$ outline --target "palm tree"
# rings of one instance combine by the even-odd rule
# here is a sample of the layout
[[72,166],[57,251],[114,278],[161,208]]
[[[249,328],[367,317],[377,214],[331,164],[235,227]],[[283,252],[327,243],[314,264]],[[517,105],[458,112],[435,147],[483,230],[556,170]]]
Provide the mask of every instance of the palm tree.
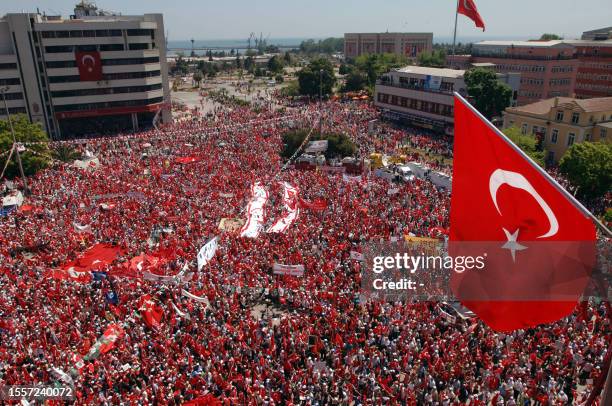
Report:
[[77,160],[81,158],[81,154],[69,145],[65,144],[61,144],[54,149],[53,149],[52,153],[52,157],[57,160],[66,163],[71,162]]

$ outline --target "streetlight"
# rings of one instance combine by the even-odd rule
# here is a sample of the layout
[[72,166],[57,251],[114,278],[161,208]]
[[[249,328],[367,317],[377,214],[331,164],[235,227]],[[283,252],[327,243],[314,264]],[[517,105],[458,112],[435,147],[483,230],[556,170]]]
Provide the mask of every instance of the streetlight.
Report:
[[320,81],[319,86],[319,102],[320,114],[319,131],[319,135],[322,136],[323,113],[322,108],[322,87],[323,73],[323,69],[319,69],[320,78],[319,76]]
[[4,105],[12,136],[13,140],[13,144],[16,152],[16,155],[21,177],[23,182],[24,190],[24,194],[27,195],[29,191],[26,178],[24,172],[20,155],[19,147],[17,144],[16,138],[6,99],[6,93],[9,89],[9,86],[4,86],[6,87],[0,88],[0,94],[2,94]]

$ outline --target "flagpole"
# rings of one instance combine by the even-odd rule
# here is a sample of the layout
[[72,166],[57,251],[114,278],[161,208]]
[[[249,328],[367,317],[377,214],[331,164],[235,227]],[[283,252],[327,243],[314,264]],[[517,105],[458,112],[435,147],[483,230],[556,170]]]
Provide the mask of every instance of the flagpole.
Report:
[[484,122],[496,134],[514,150],[520,155],[554,187],[562,194],[577,208],[582,212],[585,217],[589,218],[598,226],[602,233],[608,237],[612,237],[612,232],[594,215],[585,207],[571,194],[566,190],[541,167],[526,154],[502,132],[487,119],[462,96],[458,93],[454,91],[454,96],[458,99]]
[[457,0],[456,9],[455,21],[454,30],[453,41],[452,50],[452,54],[454,57],[455,53],[456,37],[457,33],[458,13],[459,1],[461,0]]

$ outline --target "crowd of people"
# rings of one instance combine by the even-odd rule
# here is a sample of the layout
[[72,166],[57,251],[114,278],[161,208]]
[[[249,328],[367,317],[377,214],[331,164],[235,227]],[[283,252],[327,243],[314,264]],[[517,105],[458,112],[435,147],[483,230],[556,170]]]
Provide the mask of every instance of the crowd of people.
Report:
[[[289,128],[318,126],[318,104],[272,110],[236,106],[216,109],[215,115],[139,133],[70,143],[81,153],[97,157],[100,165],[82,169],[61,162],[29,179],[31,193],[24,204],[29,208],[0,218],[0,383],[11,385],[62,382],[75,386],[76,404],[327,405],[433,405],[560,405],[584,402],[600,376],[610,341],[609,311],[604,303],[592,303],[557,323],[507,334],[495,333],[476,319],[448,321],[435,303],[381,302],[360,297],[361,262],[350,255],[366,242],[409,235],[430,237],[432,228],[448,229],[450,194],[423,179],[394,185],[365,171],[359,178],[318,171],[282,170],[282,134]],[[348,134],[358,147],[360,157],[375,151],[390,152],[405,144],[443,156],[451,156],[451,143],[446,139],[372,123],[379,115],[368,102],[329,102],[322,105],[325,130]],[[317,210],[301,207],[297,220],[283,233],[262,233],[256,238],[241,238],[237,229],[219,229],[221,219],[246,220],[246,206],[256,181],[268,190],[266,225],[283,215],[282,181],[298,187],[300,200],[324,202]],[[79,259],[89,248],[101,243],[120,248],[119,255],[83,281],[70,272],[53,272]],[[97,357],[88,356],[110,325],[119,325],[123,333]],[[218,249],[210,262],[198,270],[196,256],[203,245],[218,236]],[[275,275],[273,264],[304,265],[302,276]],[[156,304],[157,323],[145,317],[147,300]],[[429,166],[445,169],[443,162],[425,162]],[[144,277],[146,273],[174,279]],[[135,265],[134,258],[151,258]],[[412,157],[427,160],[427,153]]]

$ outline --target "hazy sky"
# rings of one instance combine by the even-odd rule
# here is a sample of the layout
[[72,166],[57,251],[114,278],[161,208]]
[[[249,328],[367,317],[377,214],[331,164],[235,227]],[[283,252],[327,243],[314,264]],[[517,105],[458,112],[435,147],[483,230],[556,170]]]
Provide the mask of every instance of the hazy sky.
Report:
[[[188,39],[192,37],[199,40],[248,38],[250,32],[261,32],[274,38],[315,37],[340,36],[345,32],[396,31],[434,32],[434,39],[452,37],[456,0],[248,0],[128,0],[97,0],[97,5],[101,8],[127,14],[141,14],[147,12],[163,12],[170,40]],[[568,38],[579,36],[583,31],[612,25],[612,0],[475,0],[488,29],[484,34],[464,16],[459,15],[458,36],[467,38],[534,37],[544,32],[558,33]],[[37,7],[49,14],[71,15],[76,0],[3,0],[0,6],[0,14],[7,12],[35,11]]]

